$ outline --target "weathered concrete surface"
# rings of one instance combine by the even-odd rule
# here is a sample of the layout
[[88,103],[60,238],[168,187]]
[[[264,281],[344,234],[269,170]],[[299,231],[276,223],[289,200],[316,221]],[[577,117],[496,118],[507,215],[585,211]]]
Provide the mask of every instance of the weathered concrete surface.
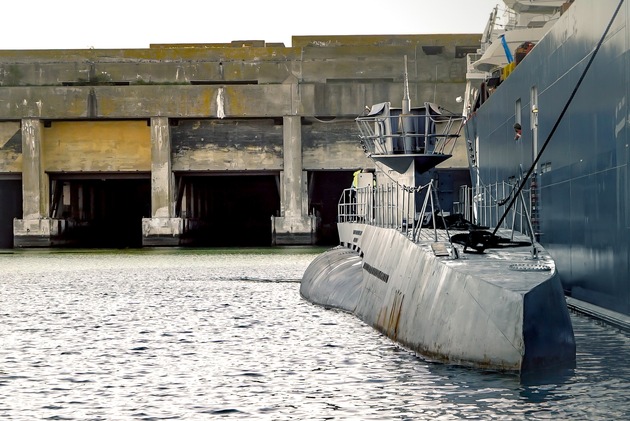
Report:
[[[189,174],[252,172],[279,177],[280,198],[273,227],[289,243],[312,242],[314,218],[310,214],[307,181],[310,171],[347,170],[371,166],[357,140],[353,118],[363,112],[365,105],[385,101],[402,101],[403,55],[409,57],[409,83],[411,99],[431,98],[450,110],[460,107],[454,100],[464,89],[466,66],[464,54],[474,50],[479,42],[479,34],[455,35],[295,37],[293,48],[261,41],[240,41],[229,44],[156,45],[146,49],[100,50],[0,51],[0,173],[22,175],[24,182],[24,219],[50,217],[49,178],[58,175],[82,177],[86,174],[131,174],[151,171],[153,181],[151,218],[160,219],[142,226],[146,232],[171,239],[179,227],[175,207],[187,205],[189,201],[177,202],[172,177]],[[170,152],[155,160],[151,131],[155,121],[169,133]],[[37,130],[36,145],[24,133]],[[24,152],[27,144],[34,147],[33,152]]]
[[58,235],[57,224],[48,219],[49,207],[50,202],[48,176],[43,168],[42,141],[43,123],[37,119],[24,119],[22,123],[22,149],[23,153],[22,168],[23,198],[23,219],[14,219],[14,245],[18,247],[43,244],[49,246],[52,236]]
[[314,216],[299,216],[272,217],[272,245],[293,245],[316,244],[317,240],[317,218]]
[[0,122],[0,173],[10,173],[19,174],[22,170],[22,139],[20,122],[10,121],[5,122]]
[[[575,360],[575,342],[569,315],[556,271],[515,271],[508,269],[511,263],[528,263],[529,249],[491,250],[482,255],[464,254],[460,248],[460,259],[434,256],[429,242],[416,244],[395,230],[360,224],[344,223],[339,225],[341,243],[362,255],[363,279],[360,298],[353,309],[343,304],[343,298],[329,301],[348,311],[352,311],[365,322],[400,343],[430,358],[446,362],[522,373],[555,366],[571,366]],[[326,302],[331,290],[338,288],[337,294],[355,296],[357,282],[339,282],[344,266],[334,259],[330,259],[329,265],[322,264],[328,257],[323,257],[305,272],[303,297],[318,303]],[[540,264],[553,265],[546,252],[542,252]]]
[[314,235],[316,231],[316,219],[308,216],[308,198],[306,173],[302,171],[303,166],[302,159],[302,143],[300,118],[295,116],[285,116],[283,127],[283,165],[284,169],[281,173],[281,215],[272,222],[272,243],[276,245],[299,244],[304,244],[304,240],[308,239],[308,244],[315,244]]
[[22,148],[23,154],[22,169],[23,191],[23,205],[24,219],[39,219],[48,215],[49,200],[48,189],[48,176],[44,170],[42,150],[42,139],[43,125],[41,121],[36,119],[25,119],[22,123]]
[[49,247],[64,244],[60,237],[62,227],[65,221],[56,219],[44,218],[36,219],[33,218],[29,219],[14,219],[14,247],[18,248],[43,247]]
[[123,172],[147,172],[151,170],[151,129],[147,124],[146,120],[126,121],[118,121],[104,120],[102,121],[56,121],[44,128],[42,133],[43,139],[44,171],[51,173],[72,172],[76,173]]
[[49,87],[16,87],[0,89],[0,103],[10,104],[6,111],[0,114],[2,118],[17,119],[28,117],[47,119],[66,119],[99,118],[117,119],[132,118],[150,118],[156,116],[185,117],[257,117],[290,115],[295,113],[291,107],[292,85],[238,86],[215,87],[215,86],[144,85],[138,86]]
[[273,119],[203,120],[195,119],[191,120],[181,120],[171,127],[172,161],[172,171],[188,171],[192,172],[213,171],[263,171],[267,170],[280,171],[283,167],[283,128],[282,121],[277,122]]
[[313,119],[305,119],[305,124],[302,125],[302,157],[304,169],[313,171],[343,169],[351,169],[373,167],[373,162],[366,155],[363,150],[357,147],[357,127],[354,119],[346,118],[337,118],[329,121],[324,121]]
[[[365,105],[390,100],[395,104],[402,99],[402,56],[409,56],[409,84],[412,101],[418,98],[433,98],[447,108],[456,109],[455,97],[461,93],[465,79],[466,63],[461,49],[473,50],[480,40],[477,34],[457,35],[362,36],[296,38],[297,48],[259,47],[246,45],[156,46],[148,49],[108,50],[0,51],[0,120],[34,117],[53,120],[87,118],[105,119],[167,117],[202,118],[281,117],[285,115],[316,116],[357,116]],[[436,55],[425,48],[440,46]]]
[[142,229],[143,235],[142,242],[144,246],[166,245],[170,246],[179,245],[179,239],[183,232],[183,219],[175,217],[175,209],[173,185],[173,176],[171,168],[171,136],[168,118],[164,117],[153,117],[151,123],[151,218],[142,218]]
[[143,239],[142,240],[143,246],[177,246],[181,244],[181,237],[183,233],[183,218],[163,217],[154,217],[152,218],[143,218],[142,221]]

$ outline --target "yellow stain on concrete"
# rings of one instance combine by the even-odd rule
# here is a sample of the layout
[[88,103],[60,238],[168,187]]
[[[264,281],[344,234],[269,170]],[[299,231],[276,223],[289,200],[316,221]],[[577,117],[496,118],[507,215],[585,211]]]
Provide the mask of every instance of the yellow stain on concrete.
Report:
[[0,150],[4,148],[8,141],[12,138],[21,130],[20,123],[12,121],[6,122],[0,122]]
[[[28,50],[28,62],[48,62],[57,63],[61,61],[71,61],[87,63],[103,60],[109,60],[113,57],[119,57],[131,61],[136,61],[140,63],[147,61],[195,61],[199,60],[222,61],[239,61],[248,60],[271,61],[287,61],[300,59],[301,51],[296,48],[273,45],[259,47],[242,44],[201,44],[197,45],[189,44],[154,44],[151,48],[129,49],[98,49]],[[0,50],[0,62],[24,61],[25,55],[25,50]]]
[[[20,123],[10,121],[8,122],[0,122],[0,173],[22,173],[21,139],[20,132],[21,130]],[[19,136],[19,145],[14,142],[9,143],[11,139],[15,140],[15,136]]]
[[13,151],[4,151],[0,150],[0,173],[22,173],[22,155],[18,154]]
[[50,172],[84,172],[151,171],[151,132],[146,120],[137,121],[77,121],[53,122],[51,126],[44,129],[42,150],[44,166],[44,170]]

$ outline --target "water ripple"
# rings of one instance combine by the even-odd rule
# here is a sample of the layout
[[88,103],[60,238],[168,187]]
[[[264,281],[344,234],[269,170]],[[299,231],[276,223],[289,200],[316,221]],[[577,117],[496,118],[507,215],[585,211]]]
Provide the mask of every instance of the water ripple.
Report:
[[216,418],[278,420],[301,419],[514,419],[622,419],[630,417],[630,343],[627,335],[573,314],[579,358],[575,369],[522,382],[514,376],[431,363],[398,346],[352,316],[311,305],[300,298],[298,280],[314,254],[232,253],[173,250],[149,252],[49,253],[0,254],[3,276],[0,282],[0,416],[4,419],[127,420],[197,419]]

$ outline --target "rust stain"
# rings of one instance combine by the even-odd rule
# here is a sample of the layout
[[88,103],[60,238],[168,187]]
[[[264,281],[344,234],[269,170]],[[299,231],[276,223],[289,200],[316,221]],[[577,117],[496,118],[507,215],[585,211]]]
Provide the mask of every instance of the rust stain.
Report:
[[400,291],[395,291],[393,301],[390,309],[387,330],[388,334],[392,339],[397,340],[400,320],[401,317],[402,305],[404,297]]
[[387,307],[382,307],[379,312],[377,318],[376,326],[377,330],[384,331],[385,319],[385,318]]

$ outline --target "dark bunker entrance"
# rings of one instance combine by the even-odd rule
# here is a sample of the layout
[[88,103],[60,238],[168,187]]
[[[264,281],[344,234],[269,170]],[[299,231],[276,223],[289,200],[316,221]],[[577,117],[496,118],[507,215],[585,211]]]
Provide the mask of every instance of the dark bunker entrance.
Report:
[[277,174],[240,175],[191,175],[183,174],[176,177],[178,195],[175,213],[184,219],[185,231],[183,243],[187,245],[209,247],[269,247],[272,243],[272,216],[278,216],[280,212],[279,177]]
[[64,231],[60,240],[62,245],[83,248],[142,248],[142,218],[150,217],[151,209],[151,191],[150,178],[148,174],[129,176],[107,174],[92,178],[88,176],[51,175],[51,218],[64,220]]

